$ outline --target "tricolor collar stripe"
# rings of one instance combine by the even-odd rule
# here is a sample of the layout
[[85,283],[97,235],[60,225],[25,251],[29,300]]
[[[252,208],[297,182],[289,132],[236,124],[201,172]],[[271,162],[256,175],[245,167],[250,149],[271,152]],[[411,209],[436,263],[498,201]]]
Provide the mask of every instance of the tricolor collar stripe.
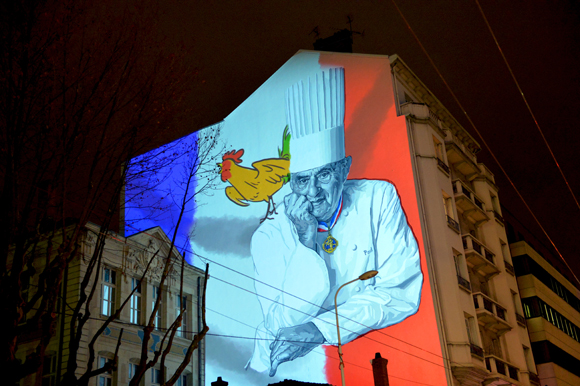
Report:
[[341,213],[342,209],[342,196],[341,196],[336,210],[331,219],[330,224],[330,228],[327,223],[322,221],[318,222],[318,232],[324,232],[328,231],[333,228],[337,221]]

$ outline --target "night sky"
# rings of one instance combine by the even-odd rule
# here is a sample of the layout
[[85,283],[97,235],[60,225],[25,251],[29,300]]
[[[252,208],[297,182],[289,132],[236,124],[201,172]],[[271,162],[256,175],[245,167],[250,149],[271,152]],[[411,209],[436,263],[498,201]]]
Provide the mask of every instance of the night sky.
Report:
[[[191,52],[190,63],[199,70],[199,77],[189,101],[194,110],[191,122],[175,131],[175,138],[219,121],[227,116],[299,49],[312,49],[316,36],[312,31],[317,27],[321,38],[348,27],[347,16],[352,18],[352,29],[365,35],[354,34],[354,53],[386,55],[398,54],[484,148],[476,157],[491,169],[500,188],[500,202],[536,235],[542,233],[449,93],[390,1],[231,1],[207,2],[191,1],[165,2],[162,14],[166,33],[171,39],[182,40]],[[580,260],[577,246],[580,213],[533,121],[486,26],[475,1],[402,1],[397,4],[438,68],[509,175],[568,262],[580,277]],[[479,1],[541,128],[575,194],[580,197],[580,163],[576,157],[576,150],[580,145],[580,134],[576,116],[580,110],[580,3],[575,1]]]

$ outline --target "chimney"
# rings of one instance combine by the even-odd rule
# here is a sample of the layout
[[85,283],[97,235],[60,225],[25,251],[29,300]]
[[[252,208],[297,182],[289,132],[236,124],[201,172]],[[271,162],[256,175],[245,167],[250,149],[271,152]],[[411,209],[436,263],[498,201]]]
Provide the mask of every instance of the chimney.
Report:
[[388,374],[387,367],[388,359],[382,358],[380,353],[376,353],[375,358],[371,360],[371,363],[373,368],[374,386],[389,386]]
[[215,381],[211,383],[211,386],[227,386],[228,384],[228,382],[222,380],[222,377],[217,377],[219,378]]

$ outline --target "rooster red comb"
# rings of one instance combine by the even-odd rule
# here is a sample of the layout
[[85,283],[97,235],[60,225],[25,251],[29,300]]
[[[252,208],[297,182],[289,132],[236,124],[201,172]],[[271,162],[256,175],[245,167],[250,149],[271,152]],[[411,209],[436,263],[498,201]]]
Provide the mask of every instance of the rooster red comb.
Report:
[[235,150],[228,152],[227,152],[222,156],[222,160],[224,161],[228,159],[232,160],[237,164],[241,163],[242,161],[240,157],[244,154],[244,151],[245,150],[241,149],[236,152]]

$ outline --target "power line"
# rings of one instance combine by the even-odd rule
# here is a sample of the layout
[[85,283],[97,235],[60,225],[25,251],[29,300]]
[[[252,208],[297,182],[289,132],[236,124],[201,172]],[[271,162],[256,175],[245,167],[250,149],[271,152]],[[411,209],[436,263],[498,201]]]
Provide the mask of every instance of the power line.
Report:
[[[332,310],[326,309],[318,305],[300,297],[252,277],[227,266],[219,263],[209,258],[200,255],[188,249],[183,249],[200,258],[238,274],[256,282],[264,285],[288,295],[318,308],[325,312],[331,312]],[[340,317],[353,322],[372,331],[404,343],[412,347],[452,363],[455,363],[448,358],[428,350],[386,333],[380,329],[374,329],[354,319],[343,316],[339,314]],[[225,280],[217,278],[214,274],[210,276],[219,281],[229,284],[242,290],[276,303],[304,314],[311,317],[313,316],[302,311],[268,298],[255,292],[245,289]],[[366,339],[370,339],[376,342],[418,358],[445,368],[445,365],[438,364],[405,351],[375,340],[370,338],[364,334],[360,334],[354,331],[346,329],[346,330]],[[143,231],[142,233],[146,234],[151,237],[160,240],[156,237]],[[319,319],[315,316],[313,317]]]
[[[258,340],[274,341],[275,339],[250,337],[234,335],[212,333],[208,332],[205,336],[211,336],[223,338],[251,340],[255,341]],[[145,325],[128,322],[116,319],[111,323],[135,327],[145,328]],[[405,381],[417,384],[429,386],[433,386],[435,385],[420,382],[404,378],[389,374],[389,377],[396,378]],[[372,371],[372,370],[352,362],[344,361],[345,363],[362,369],[366,371]],[[326,358],[338,361],[338,358],[334,357],[322,352],[312,351],[315,353],[326,357]],[[292,344],[300,344],[304,342],[298,341],[283,339],[278,339],[281,341]],[[63,313],[58,311],[53,314],[58,315],[74,317],[75,313]],[[108,319],[90,316],[88,319],[97,321],[106,322]],[[156,327],[156,331],[169,331],[170,328]],[[187,330],[182,330],[183,333],[197,334],[199,332]],[[210,309],[206,307],[206,309],[224,316],[226,316],[216,311]],[[245,324],[245,323],[232,318],[230,318],[240,323]],[[30,310],[39,310],[34,308]]]
[[568,264],[553,241],[532,210],[510,177],[497,158],[495,154],[491,149],[465,109],[439,70],[414,31],[400,9],[396,4],[395,0],[391,0],[407,27],[425,55],[436,72],[455,101],[466,117],[472,128],[477,134],[488,151],[514,190],[552,245],[558,254],[570,271],[576,280],[579,285],[580,281]]
[[510,65],[503,51],[481,6],[478,0],[475,0],[479,10],[490,32],[504,62],[528,110],[545,144],[549,151],[551,156],[559,171],[577,207],[580,209],[580,204],[569,183],[559,163],[556,158],[554,153],[545,136],[527,100],[523,91],[520,86]]
[[[304,302],[315,306],[326,312],[331,312],[331,311],[297,296],[251,277],[224,265],[216,262],[208,258],[199,255],[193,252],[189,252],[210,262],[227,269],[233,272],[270,287],[276,290],[289,295]],[[446,368],[445,364],[440,364],[398,348],[369,337],[367,334],[361,334],[343,327],[343,329],[355,334],[361,338],[368,339],[374,342],[435,365]],[[449,359],[403,340],[392,336],[380,330],[376,330],[357,321],[339,314],[343,318],[354,322],[372,331],[394,339],[444,360],[455,363]],[[249,293],[268,300],[285,307],[301,313],[313,318],[320,319],[316,316],[311,315],[298,309],[291,307],[276,300],[270,299],[253,291],[241,287],[226,280],[218,278],[214,275],[209,276],[214,279],[232,286]],[[106,237],[119,241],[120,240],[107,233],[98,232]],[[154,239],[164,242],[166,242],[144,231],[143,233]],[[135,248],[147,251],[144,247],[132,246]],[[169,257],[158,256],[157,257],[162,259],[166,259]],[[325,322],[335,326],[335,323]]]

